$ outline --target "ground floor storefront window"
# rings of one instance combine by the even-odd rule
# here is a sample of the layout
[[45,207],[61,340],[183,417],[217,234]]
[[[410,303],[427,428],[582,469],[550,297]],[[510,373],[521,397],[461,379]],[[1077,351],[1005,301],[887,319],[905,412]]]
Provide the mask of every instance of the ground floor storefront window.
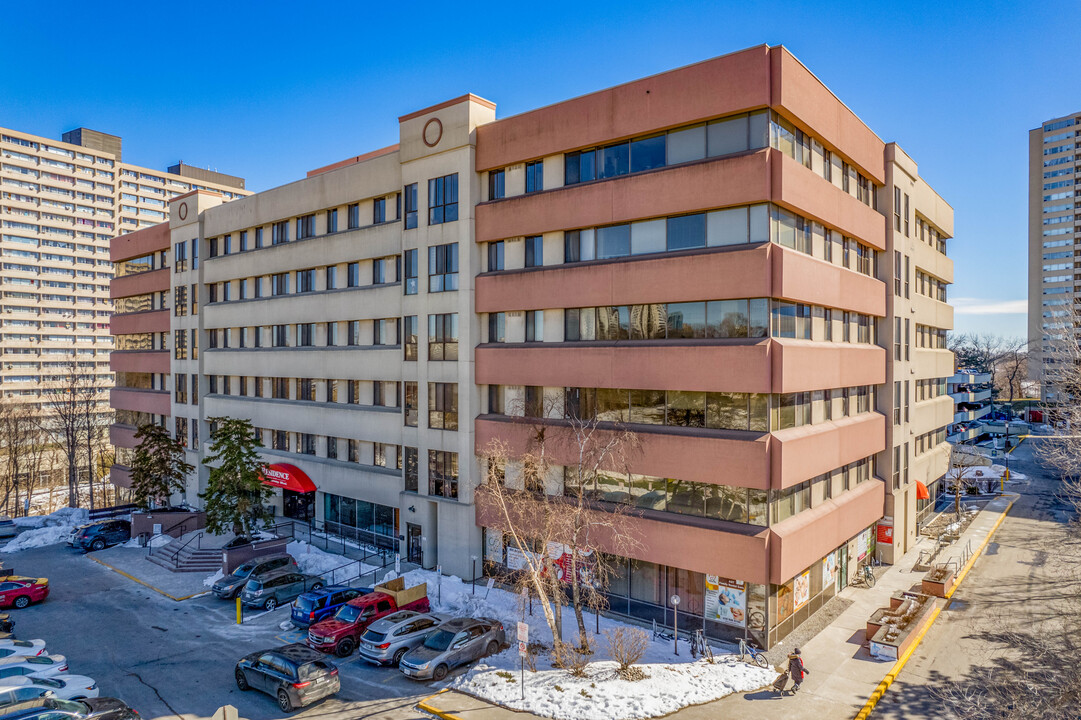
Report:
[[[676,619],[676,609],[671,600],[674,595],[679,595],[678,624],[681,633],[689,633],[701,628],[711,639],[734,640],[750,635],[761,644],[765,641],[766,617],[766,590],[765,586],[645,561],[605,555],[610,573],[605,595],[609,613],[631,617],[671,629]],[[512,543],[505,543],[501,531],[485,528],[485,575],[496,575],[523,570],[523,552]],[[547,551],[551,557],[561,557],[560,546],[553,542]],[[528,552],[543,552],[545,548],[533,547]]]
[[328,493],[324,493],[324,520],[328,531],[359,542],[381,548],[394,550],[398,549],[398,509],[358,499]]

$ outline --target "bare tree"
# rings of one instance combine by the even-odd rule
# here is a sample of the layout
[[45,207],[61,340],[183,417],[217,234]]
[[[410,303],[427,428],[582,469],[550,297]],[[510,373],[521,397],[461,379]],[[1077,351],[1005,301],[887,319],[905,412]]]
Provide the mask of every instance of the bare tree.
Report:
[[[79,461],[84,449],[92,447],[92,442],[83,443],[93,424],[88,419],[96,407],[102,391],[92,371],[81,369],[73,359],[66,364],[60,380],[48,383],[42,392],[45,399],[42,426],[55,442],[66,461],[69,502],[70,507],[79,507]],[[87,470],[92,472],[92,463],[87,463]],[[91,504],[94,496],[91,490]]]
[[1028,341],[1020,338],[1008,338],[1003,341],[1003,348],[993,377],[993,381],[1001,396],[1005,394],[1008,398],[1012,414],[1014,399],[1022,395],[1023,391],[1021,384],[1027,376],[1028,368]]
[[949,468],[945,477],[947,486],[954,494],[954,511],[959,520],[961,516],[961,497],[966,491],[970,483],[977,477],[976,473],[979,469],[990,466],[983,461],[982,456],[977,455],[974,450],[969,452],[959,449],[966,446],[950,445]]
[[[1061,495],[1075,509],[1075,515],[1081,511],[1081,425],[1081,346],[1078,341],[1081,327],[1081,316],[1076,309],[1065,310],[1060,323],[1055,327],[1045,330],[1040,351],[1043,368],[1044,395],[1049,399],[1044,405],[1045,415],[1054,422],[1055,428],[1050,437],[1041,438],[1034,446],[1037,457],[1044,465],[1057,473],[1062,478]],[[1075,519],[1074,527],[1081,529]]]
[[568,590],[578,627],[577,653],[589,653],[590,645],[583,609],[602,610],[605,590],[614,570],[613,556],[630,556],[640,544],[629,505],[598,501],[598,477],[607,476],[627,478],[627,459],[638,443],[634,434],[619,428],[601,429],[595,420],[562,419],[563,402],[560,398],[529,414],[541,417],[519,417],[518,423],[529,425],[525,447],[514,450],[505,441],[492,441],[481,454],[486,473],[477,495],[494,509],[499,518],[489,524],[489,529],[501,532],[507,545],[518,556],[517,583],[537,598],[556,643],[555,658],[564,657],[561,610]]
[[0,441],[4,454],[0,495],[5,511],[14,516],[20,513],[25,501],[30,498],[39,479],[43,455],[47,450],[47,439],[40,426],[39,419],[32,406],[24,403],[16,403],[5,399],[0,405]]

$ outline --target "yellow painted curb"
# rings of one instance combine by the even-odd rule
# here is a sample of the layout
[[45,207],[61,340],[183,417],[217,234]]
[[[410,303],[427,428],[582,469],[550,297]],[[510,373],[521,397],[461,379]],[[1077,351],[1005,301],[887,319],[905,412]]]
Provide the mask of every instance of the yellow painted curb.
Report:
[[991,529],[981,545],[974,553],[960,573],[952,588],[946,593],[947,605],[936,607],[930,618],[906,652],[900,657],[892,668],[874,690],[860,711],[856,715],[854,720],[866,720],[903,668],[928,631],[936,620],[942,609],[948,605],[949,600],[997,531],[1019,496],[1015,496]]
[[457,716],[448,712],[440,710],[428,702],[437,697],[441,694],[447,692],[448,688],[445,688],[417,703],[416,707],[421,710],[436,716],[445,720],[462,720]]
[[176,597],[134,576],[91,555],[88,557],[95,562],[125,577],[154,591],[172,600],[179,602],[206,594],[208,591],[193,594],[181,597]]

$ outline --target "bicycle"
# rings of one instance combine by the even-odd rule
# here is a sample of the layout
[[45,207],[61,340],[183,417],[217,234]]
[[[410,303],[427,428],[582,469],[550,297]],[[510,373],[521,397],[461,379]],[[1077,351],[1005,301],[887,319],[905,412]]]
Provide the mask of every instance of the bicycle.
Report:
[[754,647],[744,639],[739,639],[739,654],[741,662],[747,662],[744,657],[750,656],[751,660],[757,665],[762,668],[768,668],[769,662],[765,655]]
[[690,647],[692,659],[699,656],[711,663],[714,662],[714,656],[710,647],[705,640],[703,631],[697,628],[691,640]]
[[876,583],[876,579],[870,565],[865,565],[860,568],[859,575],[858,573],[849,584],[854,587],[860,587],[873,588]]

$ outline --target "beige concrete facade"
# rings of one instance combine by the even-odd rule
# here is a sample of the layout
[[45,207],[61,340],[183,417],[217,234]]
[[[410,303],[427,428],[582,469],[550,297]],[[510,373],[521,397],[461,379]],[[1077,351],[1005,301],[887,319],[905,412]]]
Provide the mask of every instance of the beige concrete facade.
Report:
[[[785,638],[875,555],[887,562],[915,542],[918,481],[930,487],[946,471],[945,431],[955,415],[944,385],[954,366],[943,340],[954,319],[945,294],[953,273],[945,245],[953,230],[952,209],[920,178],[916,164],[894,144],[885,144],[785,49],[761,46],[497,121],[494,104],[469,94],[400,118],[400,143],[310,172],[305,179],[224,205],[203,191],[172,199],[168,232],[170,249],[170,299],[182,288],[199,306],[171,316],[170,332],[185,331],[187,357],[170,356],[172,419],[198,466],[215,415],[246,417],[260,430],[266,462],[295,468],[315,485],[303,498],[281,490],[274,503],[287,516],[311,506],[316,523],[469,579],[475,555],[488,565],[514,567],[514,550],[490,530],[492,510],[473,499],[481,475],[477,458],[493,438],[524,449],[529,424],[515,421],[534,402],[558,435],[565,415],[588,408],[603,432],[625,424],[643,439],[634,468],[612,468],[612,486],[595,490],[597,503],[631,503],[645,543],[612,590],[612,611],[670,623],[672,591],[685,598],[679,611],[717,637],[753,634],[769,646]],[[718,583],[737,591],[744,610],[731,618],[711,617],[707,588]],[[189,502],[206,486],[204,468],[186,489]],[[565,493],[560,471],[546,479],[546,493]]]

